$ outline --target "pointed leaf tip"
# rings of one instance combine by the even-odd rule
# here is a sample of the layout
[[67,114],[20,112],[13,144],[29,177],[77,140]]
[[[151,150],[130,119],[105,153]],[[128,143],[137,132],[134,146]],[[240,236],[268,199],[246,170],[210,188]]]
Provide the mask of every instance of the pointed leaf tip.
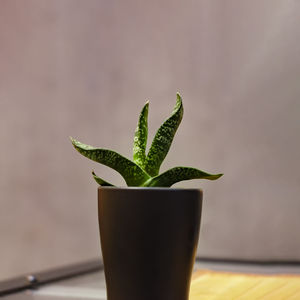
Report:
[[182,119],[183,111],[183,107],[182,98],[180,94],[178,93],[175,95],[177,96],[176,101],[176,103],[173,110],[173,114],[174,114],[178,111],[180,111],[181,117]]
[[221,173],[219,174],[217,174],[215,175],[216,179],[217,179],[223,176],[225,174]]

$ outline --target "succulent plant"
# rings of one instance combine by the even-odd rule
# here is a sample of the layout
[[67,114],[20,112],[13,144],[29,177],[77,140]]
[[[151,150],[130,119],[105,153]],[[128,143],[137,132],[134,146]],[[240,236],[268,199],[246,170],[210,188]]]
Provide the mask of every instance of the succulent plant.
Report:
[[[146,150],[148,131],[148,116],[149,102],[146,102],[140,114],[137,127],[135,131],[133,150],[133,160],[128,159],[118,153],[111,150],[89,146],[71,138],[72,143],[76,150],[84,156],[92,160],[112,168],[121,174],[128,186],[149,187],[169,187],[176,183],[184,180],[197,179],[201,179],[216,180],[224,174],[210,174],[194,168],[188,167],[175,167],[159,174],[159,169],[169,150],[175,134],[183,116],[183,109],[182,98],[178,92],[176,104],[171,115],[161,126],[158,130],[153,140],[147,155]],[[98,176],[93,171],[92,174],[97,183],[102,186],[114,186]]]

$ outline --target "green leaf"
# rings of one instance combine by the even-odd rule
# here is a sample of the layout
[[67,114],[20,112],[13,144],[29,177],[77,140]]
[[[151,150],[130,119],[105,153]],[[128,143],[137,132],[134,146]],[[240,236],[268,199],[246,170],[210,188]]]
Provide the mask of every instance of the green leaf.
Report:
[[97,183],[101,186],[115,186],[107,182],[101,178],[96,175],[94,171],[92,171],[93,178],[94,178]]
[[140,114],[138,123],[137,127],[135,131],[134,141],[133,148],[133,161],[143,169],[144,169],[145,165],[146,155],[147,137],[148,135],[148,114],[149,102],[146,102]]
[[147,156],[146,159],[145,171],[152,176],[156,176],[159,172],[160,167],[168,152],[178,127],[179,126],[183,116],[183,108],[182,101],[181,97],[179,93],[177,93],[177,100],[171,116],[164,122],[158,130],[154,138]]
[[224,174],[210,174],[194,168],[186,167],[175,167],[157,176],[150,179],[142,185],[144,186],[151,187],[169,187],[176,183],[184,180],[197,179],[202,179],[215,180],[222,176]]
[[144,172],[140,167],[130,160],[124,157],[118,153],[107,149],[95,148],[89,145],[84,144],[72,138],[71,139],[72,143],[75,149],[84,156],[92,160],[112,168],[121,174],[121,175],[125,180],[128,186],[139,186],[148,179],[149,179],[149,175]]

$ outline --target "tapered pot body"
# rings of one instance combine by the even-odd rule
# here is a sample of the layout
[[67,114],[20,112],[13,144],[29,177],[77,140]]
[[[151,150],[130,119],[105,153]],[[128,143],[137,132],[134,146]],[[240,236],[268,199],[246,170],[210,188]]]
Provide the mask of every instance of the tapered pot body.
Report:
[[190,281],[195,258],[199,234],[202,202],[202,191],[195,189],[147,188],[122,188],[100,187],[98,191],[98,199],[99,221],[101,245],[103,258],[108,300],[188,300]]

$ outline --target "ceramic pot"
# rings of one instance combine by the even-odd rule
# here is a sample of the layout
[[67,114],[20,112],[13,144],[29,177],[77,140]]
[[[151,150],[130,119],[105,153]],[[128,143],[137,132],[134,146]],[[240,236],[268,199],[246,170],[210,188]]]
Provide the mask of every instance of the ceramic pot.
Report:
[[127,188],[99,187],[98,194],[98,204],[100,235],[108,300],[188,300],[190,283],[196,252],[199,234],[202,203],[202,191],[195,189],[157,188]]

